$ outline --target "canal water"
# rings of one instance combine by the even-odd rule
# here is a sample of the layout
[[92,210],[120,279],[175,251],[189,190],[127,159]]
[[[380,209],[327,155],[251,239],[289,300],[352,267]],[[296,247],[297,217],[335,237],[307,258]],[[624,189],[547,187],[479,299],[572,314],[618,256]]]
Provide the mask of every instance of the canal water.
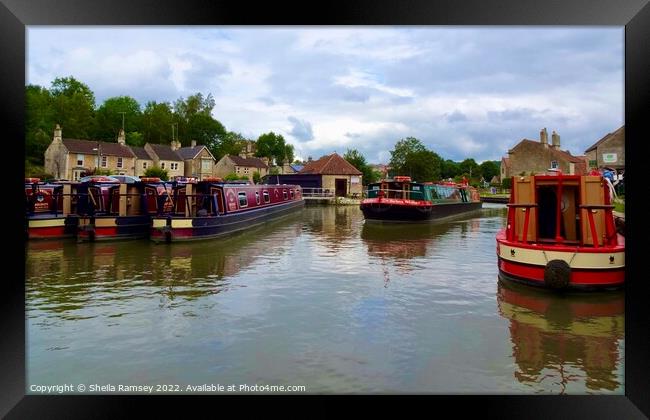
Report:
[[84,384],[88,394],[90,385],[172,385],[166,393],[187,392],[187,386],[214,385],[235,386],[304,386],[307,393],[330,393],[555,394],[624,393],[624,296],[622,292],[563,296],[498,282],[494,236],[505,224],[505,206],[486,204],[482,211],[449,222],[398,226],[366,223],[357,206],[307,206],[303,211],[237,236],[188,244],[155,245],[145,240],[109,243],[29,242],[26,251],[27,393],[32,385]]

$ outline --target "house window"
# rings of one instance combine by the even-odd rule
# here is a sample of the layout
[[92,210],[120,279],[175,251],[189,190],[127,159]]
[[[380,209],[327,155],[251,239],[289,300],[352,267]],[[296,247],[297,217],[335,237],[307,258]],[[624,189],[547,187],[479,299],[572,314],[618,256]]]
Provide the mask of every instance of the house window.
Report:
[[559,167],[558,161],[554,160],[552,161],[551,162],[551,169],[558,169]]
[[175,171],[176,170],[178,169],[178,163],[171,163],[170,165],[170,169]]
[[286,189],[284,189],[283,192],[283,199],[286,200],[288,199],[288,194]]
[[202,159],[201,164],[202,173],[203,172],[210,172],[211,170],[211,159]]
[[238,192],[238,194],[239,204],[240,208],[247,207],[247,197],[245,192]]
[[257,191],[255,191],[256,204],[260,205],[260,199],[259,192]]
[[244,167],[244,174],[248,174],[249,173],[249,169],[248,167]]
[[77,166],[83,166],[84,164],[84,155],[82,154],[77,154]]
[[122,168],[123,166],[123,158],[119,157],[117,159],[117,168]]
[[147,162],[145,162],[147,161],[143,162],[142,167],[144,169],[148,168],[147,167]]
[[263,195],[264,201],[265,203],[269,203],[270,201],[270,197],[268,191],[264,190],[266,191],[263,191]]
[[240,173],[240,167],[236,167],[236,173]]
[[165,169],[165,162],[161,162],[161,169]]
[[73,181],[78,181],[81,177],[82,170],[74,170],[72,173],[73,177]]
[[101,159],[101,166],[103,167],[107,167],[107,156],[102,156]]

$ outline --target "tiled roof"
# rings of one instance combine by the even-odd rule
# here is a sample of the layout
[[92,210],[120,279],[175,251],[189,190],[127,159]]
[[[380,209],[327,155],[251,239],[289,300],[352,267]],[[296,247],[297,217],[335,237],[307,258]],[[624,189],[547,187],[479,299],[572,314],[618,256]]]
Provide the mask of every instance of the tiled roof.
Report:
[[153,159],[143,147],[131,146],[129,146],[131,150],[136,157],[136,158],[141,159],[153,160]]
[[172,150],[170,145],[153,144],[149,143],[149,145],[153,150],[156,154],[160,160],[175,161],[181,161],[183,160],[176,151]]
[[599,140],[594,144],[587,149],[586,148],[585,153],[589,152],[595,149],[601,144],[607,140],[614,137],[620,136],[624,136],[624,132],[625,126],[623,126],[618,129],[612,133],[609,133]]
[[322,157],[315,161],[307,162],[299,173],[304,174],[338,175],[362,175],[362,173],[351,164],[336,153]]
[[[516,150],[521,144],[525,143],[529,143],[533,145],[538,148],[544,148],[548,147],[548,149],[555,158],[573,163],[575,164],[576,173],[586,172],[587,163],[583,157],[575,156],[571,155],[568,151],[564,151],[554,148],[550,145],[545,147],[541,142],[528,139],[524,139],[508,152],[510,153]],[[506,164],[508,167],[510,163],[508,158],[503,158],[506,159]]]
[[256,157],[244,158],[240,156],[234,155],[228,155],[229,159],[231,159],[237,166],[248,167],[265,168],[269,168],[261,159]]
[[201,145],[198,145],[194,147],[183,147],[177,150],[177,153],[185,160],[187,160],[195,158],[205,146]]
[[[134,155],[128,146],[124,146],[117,143],[99,141],[75,139],[62,139],[63,143],[70,153],[75,153],[92,155],[95,154],[107,155],[121,157],[133,157]],[[92,150],[99,148],[99,150]]]

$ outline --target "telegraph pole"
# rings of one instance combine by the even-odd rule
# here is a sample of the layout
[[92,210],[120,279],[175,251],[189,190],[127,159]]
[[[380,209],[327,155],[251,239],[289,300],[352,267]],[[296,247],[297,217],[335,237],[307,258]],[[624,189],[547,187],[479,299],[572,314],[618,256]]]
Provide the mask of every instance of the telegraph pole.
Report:
[[125,113],[127,112],[118,112],[118,114],[122,114],[122,130],[124,130],[125,118]]

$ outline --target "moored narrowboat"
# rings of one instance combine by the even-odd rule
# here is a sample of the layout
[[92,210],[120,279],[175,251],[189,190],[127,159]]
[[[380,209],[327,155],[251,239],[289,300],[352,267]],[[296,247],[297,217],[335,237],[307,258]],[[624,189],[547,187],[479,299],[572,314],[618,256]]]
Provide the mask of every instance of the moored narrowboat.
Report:
[[513,177],[511,197],[508,206],[507,226],[496,236],[499,274],[502,279],[555,289],[608,289],[623,287],[625,276],[625,248],[624,237],[616,231],[610,187],[602,176],[563,175],[560,171],[542,175]]
[[25,195],[26,209],[25,230],[27,239],[49,239],[72,238],[77,234],[78,218],[74,213],[73,184],[58,182],[43,182],[38,178],[25,178]]
[[78,241],[91,241],[145,238],[149,236],[152,216],[171,210],[169,196],[175,183],[165,182],[156,177],[141,178],[137,182],[125,183],[110,177],[98,176],[80,184],[77,188],[77,211],[79,219]]
[[434,220],[448,217],[467,212],[481,209],[482,204],[477,190],[471,186],[454,183],[437,183],[427,182],[423,183],[413,182],[409,176],[397,176],[392,179],[387,179],[368,185],[367,198],[363,199],[360,206],[366,220],[376,221],[405,222]]
[[203,180],[192,183],[174,185],[170,196],[168,211],[152,218],[151,239],[157,242],[171,242],[213,238],[236,231],[240,231],[265,222],[272,218],[282,216],[304,207],[301,187],[297,185],[254,185],[246,183],[225,182],[218,178],[204,178]]

